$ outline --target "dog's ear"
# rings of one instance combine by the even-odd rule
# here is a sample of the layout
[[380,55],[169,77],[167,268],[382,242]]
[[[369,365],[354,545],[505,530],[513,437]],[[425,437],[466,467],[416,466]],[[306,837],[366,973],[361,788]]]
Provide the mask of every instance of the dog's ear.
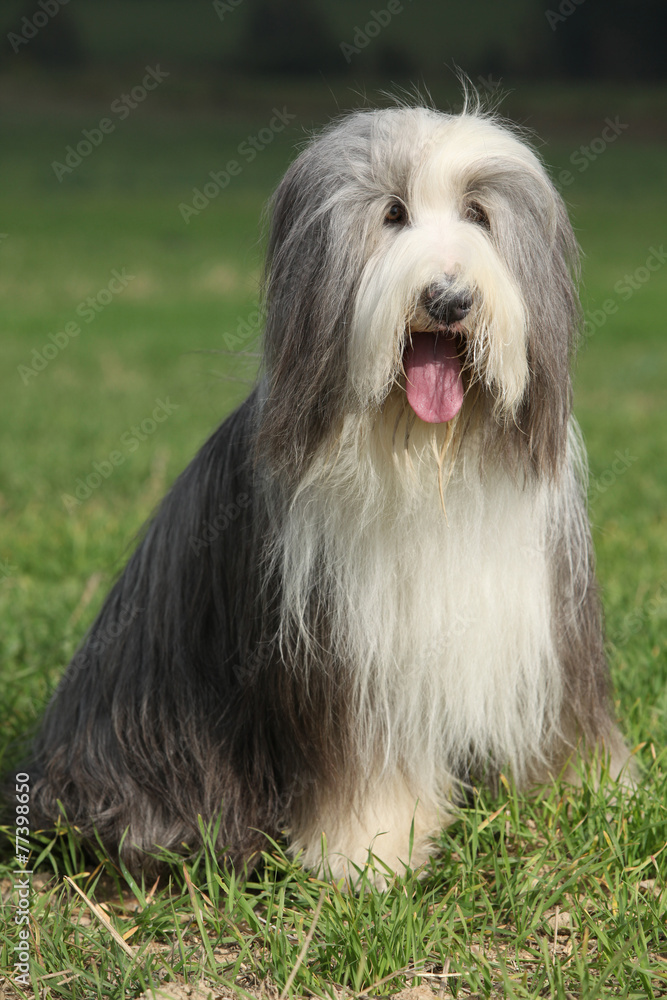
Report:
[[545,241],[544,266],[536,268],[528,302],[529,320],[528,360],[531,373],[527,400],[519,421],[528,437],[531,460],[539,472],[544,474],[555,473],[566,451],[568,422],[571,410],[571,383],[570,370],[581,320],[581,311],[576,284],[579,273],[579,249],[563,201],[553,189],[553,219],[551,240]]
[[293,163],[274,195],[265,279],[267,316],[264,347],[267,393],[262,410],[258,436],[259,455],[276,471],[294,481],[301,477],[319,446],[337,427],[343,416],[347,382],[347,337],[356,281],[360,270],[359,237],[349,232],[350,213],[337,189],[336,170],[328,170],[311,146]]
[[[541,475],[554,475],[561,468],[567,445],[567,429],[571,408],[571,383],[570,370],[581,320],[581,311],[576,284],[579,273],[579,249],[563,201],[545,176],[541,193],[528,187],[522,208],[522,239],[513,238],[510,264],[520,285],[528,313],[528,362],[530,375],[528,389],[517,415],[517,422],[530,464]],[[531,192],[535,203],[531,204]]]

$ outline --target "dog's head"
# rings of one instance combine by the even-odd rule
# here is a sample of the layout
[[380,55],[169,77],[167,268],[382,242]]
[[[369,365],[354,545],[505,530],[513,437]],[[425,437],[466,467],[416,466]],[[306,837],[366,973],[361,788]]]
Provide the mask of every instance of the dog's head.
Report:
[[466,427],[472,414],[482,415],[487,431],[540,475],[557,471],[564,453],[570,402],[569,363],[580,311],[571,272],[577,267],[577,246],[562,202],[535,154],[506,127],[479,112],[449,115],[418,107],[356,112],[328,128],[305,149],[289,169],[274,197],[267,266],[266,387],[260,442],[271,464],[298,477],[350,413],[375,420],[384,412],[403,412],[408,420],[433,425],[435,432],[454,422]]

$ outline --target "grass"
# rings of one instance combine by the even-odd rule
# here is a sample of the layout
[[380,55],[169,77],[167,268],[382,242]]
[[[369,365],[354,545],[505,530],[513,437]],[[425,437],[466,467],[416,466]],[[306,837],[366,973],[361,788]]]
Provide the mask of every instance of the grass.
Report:
[[[551,787],[525,800],[505,783],[494,797],[482,793],[442,837],[442,851],[418,880],[414,873],[352,896],[305,873],[274,844],[261,870],[245,881],[223,870],[209,850],[186,866],[175,861],[168,885],[139,885],[103,856],[86,864],[69,832],[33,837],[31,987],[4,981],[6,995],[74,998],[137,997],[159,985],[169,997],[279,994],[295,972],[289,992],[322,996],[387,995],[422,985],[455,997],[655,997],[667,995],[667,758],[666,560],[664,375],[667,352],[663,332],[665,269],[657,270],[626,299],[613,286],[641,268],[666,229],[663,187],[664,145],[632,135],[632,127],[568,186],[565,192],[586,257],[582,295],[591,317],[611,298],[618,307],[603,323],[590,327],[577,366],[576,409],[589,447],[592,477],[591,508],[619,717],[645,771],[637,796],[614,800],[608,789]],[[287,128],[201,214],[185,225],[177,207],[231,158],[244,138],[266,125],[267,115],[227,121],[138,112],[59,185],[49,164],[103,114],[73,111],[41,116],[38,111],[6,119],[0,159],[5,183],[0,194],[0,289],[4,299],[0,487],[0,703],[3,722],[0,762],[7,769],[127,555],[135,533],[171,480],[223,416],[244,397],[253,375],[253,322],[261,257],[257,225],[263,202],[287,163],[302,123]],[[77,315],[78,305],[107,287],[113,268],[134,277],[27,385],[18,371]],[[0,969],[11,974],[16,936],[13,850],[6,840],[1,863]],[[542,151],[557,171],[569,166],[572,151],[595,137],[595,130],[562,133]],[[63,501],[115,451],[123,460],[76,506]],[[172,413],[150,430],[156,400],[168,401]]]
[[[135,882],[126,872],[114,870],[100,851],[98,864],[84,867],[75,841],[64,832],[57,852],[44,836],[34,853],[57,868],[54,876],[40,875],[31,916],[38,930],[34,946],[33,988],[66,997],[127,997],[161,987],[169,996],[186,996],[181,986],[202,987],[201,997],[249,993],[281,991],[295,968],[294,993],[327,996],[393,993],[407,981],[443,989],[444,995],[530,997],[608,996],[649,997],[664,995],[667,971],[660,962],[667,906],[661,879],[660,829],[664,827],[664,799],[651,797],[648,804],[623,799],[609,807],[609,789],[596,791],[587,784],[581,793],[551,787],[536,801],[522,798],[506,783],[496,801],[478,800],[442,838],[442,854],[418,879],[413,872],[393,880],[385,893],[365,883],[360,894],[350,894],[306,874],[275,845],[260,873],[243,882],[221,868],[209,849],[188,865],[174,864],[169,885],[158,890]],[[298,962],[311,929],[305,961]],[[86,902],[73,889],[72,882],[82,888]]]

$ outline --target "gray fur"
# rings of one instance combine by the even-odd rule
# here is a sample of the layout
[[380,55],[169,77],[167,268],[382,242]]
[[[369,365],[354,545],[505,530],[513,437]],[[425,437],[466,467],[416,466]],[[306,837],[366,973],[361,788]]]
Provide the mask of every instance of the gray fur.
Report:
[[[209,822],[222,815],[217,846],[236,864],[254,865],[266,840],[340,797],[343,777],[363,797],[369,762],[359,758],[356,663],[346,659],[333,635],[339,610],[324,547],[313,558],[309,589],[296,619],[285,612],[287,523],[308,478],[316,495],[334,487],[315,468],[333,468],[349,417],[369,435],[404,391],[400,366],[402,343],[395,344],[396,361],[380,400],[364,400],[351,389],[349,332],[364,264],[384,245],[383,217],[389,199],[400,198],[409,209],[414,193],[414,164],[427,154],[432,129],[446,117],[423,109],[398,108],[350,115],[323,131],[292,164],[274,196],[267,258],[265,355],[262,379],[250,398],[218,429],[166,496],[83,644],[47,710],[28,770],[35,776],[31,804],[38,822],[51,825],[59,814],[57,799],[85,838],[97,833],[112,851],[123,841],[123,857],[134,870],[157,868],[147,853],[159,847],[194,851],[200,842],[197,816]],[[481,434],[480,462],[531,484],[554,483],[554,529],[544,556],[552,569],[554,630],[565,692],[561,718],[534,759],[560,766],[582,737],[591,745],[616,738],[609,707],[609,683],[583,494],[572,476],[567,441],[571,404],[570,364],[580,318],[575,285],[577,246],[562,203],[543,171],[523,172],[516,162],[498,157],[471,161],[466,187],[490,217],[489,239],[519,287],[528,315],[529,386],[513,418],[499,416],[496,391],[479,369],[459,433],[464,454],[468,435]],[[240,510],[235,520],[211,541],[201,544],[203,528],[231,504]],[[464,774],[471,760],[479,765],[476,747],[461,747],[454,767]],[[394,435],[407,453],[413,433],[406,422],[405,436]]]

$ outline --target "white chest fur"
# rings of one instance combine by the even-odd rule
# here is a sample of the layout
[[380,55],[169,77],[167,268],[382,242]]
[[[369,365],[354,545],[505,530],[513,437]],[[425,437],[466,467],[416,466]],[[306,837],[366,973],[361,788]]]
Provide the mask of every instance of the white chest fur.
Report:
[[559,716],[561,682],[554,644],[550,542],[556,507],[552,488],[534,482],[522,486],[495,464],[485,463],[483,470],[471,451],[460,457],[440,499],[435,457],[426,448],[412,456],[409,470],[378,455],[378,448],[344,440],[335,460],[316,470],[295,501],[285,527],[283,555],[286,612],[304,623],[308,594],[316,580],[333,612],[332,640],[338,653],[351,668],[358,749],[362,756],[433,787],[439,775],[457,773],[471,763],[510,766],[519,780]]

